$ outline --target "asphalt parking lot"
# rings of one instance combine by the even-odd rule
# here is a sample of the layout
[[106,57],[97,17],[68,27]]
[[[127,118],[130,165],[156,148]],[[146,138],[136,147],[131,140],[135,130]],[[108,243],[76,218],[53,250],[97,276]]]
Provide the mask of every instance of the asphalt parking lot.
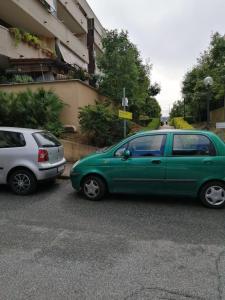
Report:
[[212,210],[202,207],[200,203],[191,199],[173,199],[114,195],[101,202],[90,202],[81,198],[72,190],[69,180],[60,180],[55,184],[41,186],[36,194],[25,198],[12,195],[6,187],[0,185],[0,299],[21,300],[32,299],[126,299],[130,300],[143,299],[169,299],[173,300],[198,299],[225,299],[225,210]]

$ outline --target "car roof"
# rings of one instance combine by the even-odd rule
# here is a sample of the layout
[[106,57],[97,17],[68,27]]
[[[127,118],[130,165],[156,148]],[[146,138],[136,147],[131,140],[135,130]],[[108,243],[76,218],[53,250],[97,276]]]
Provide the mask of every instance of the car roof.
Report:
[[11,127],[1,127],[0,125],[0,130],[5,131],[18,132],[29,133],[33,134],[31,133],[40,132],[44,130],[36,129],[25,128]]
[[192,129],[188,130],[176,129],[161,129],[157,130],[141,131],[140,131],[135,134],[140,135],[148,133],[146,134],[148,134],[152,133],[150,134],[165,133],[180,133],[197,134],[195,133],[199,134],[216,135],[212,132],[207,130],[198,130]]

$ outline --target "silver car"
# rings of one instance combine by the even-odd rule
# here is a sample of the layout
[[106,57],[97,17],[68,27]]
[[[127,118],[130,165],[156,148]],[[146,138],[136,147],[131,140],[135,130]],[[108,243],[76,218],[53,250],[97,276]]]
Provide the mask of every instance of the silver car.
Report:
[[26,195],[34,192],[37,186],[37,182],[49,179],[54,179],[64,171],[66,161],[64,157],[64,152],[63,147],[59,141],[49,132],[41,130],[5,127],[0,127],[0,184],[8,184],[14,193],[21,195]]

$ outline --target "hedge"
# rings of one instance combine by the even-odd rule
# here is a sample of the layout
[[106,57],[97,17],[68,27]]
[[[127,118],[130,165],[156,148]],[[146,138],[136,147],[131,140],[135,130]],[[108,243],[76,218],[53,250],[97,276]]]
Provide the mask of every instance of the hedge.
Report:
[[27,90],[23,92],[15,93],[4,92],[0,91],[0,126],[25,127],[27,128],[46,129],[51,131],[55,134],[59,136],[63,129],[61,122],[59,121],[59,117],[64,105],[62,101],[54,92],[50,91],[45,91],[44,89],[40,89],[33,92],[31,90]]
[[145,129],[146,130],[154,130],[159,128],[160,124],[160,118],[152,118],[151,120]]
[[173,126],[177,129],[194,129],[194,127],[187,122],[181,117],[175,117],[177,118],[173,118],[170,123]]

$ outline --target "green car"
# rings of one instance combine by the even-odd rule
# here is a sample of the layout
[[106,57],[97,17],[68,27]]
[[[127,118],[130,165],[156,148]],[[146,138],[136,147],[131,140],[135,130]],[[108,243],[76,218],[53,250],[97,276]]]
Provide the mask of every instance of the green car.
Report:
[[123,140],[116,145],[109,148],[90,155],[76,162],[71,170],[71,179],[74,189],[83,193],[85,197],[91,200],[101,200],[107,192],[112,193],[118,193],[162,195],[199,197],[204,205],[213,208],[222,208],[225,204],[225,144],[218,136],[213,133],[208,131],[182,130],[158,130],[152,131],[140,132]]

